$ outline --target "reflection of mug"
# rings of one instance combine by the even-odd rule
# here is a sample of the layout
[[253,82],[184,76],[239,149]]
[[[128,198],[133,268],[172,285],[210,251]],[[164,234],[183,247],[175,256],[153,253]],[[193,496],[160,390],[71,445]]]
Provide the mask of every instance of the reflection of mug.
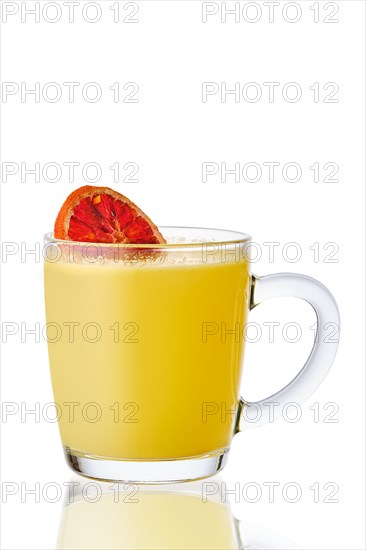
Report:
[[[45,291],[50,363],[55,400],[58,407],[60,432],[69,464],[77,471],[95,478],[153,482],[193,479],[211,475],[224,466],[233,435],[241,428],[243,416],[250,421],[260,417],[262,422],[269,410],[265,402],[275,402],[281,405],[291,402],[301,403],[318,386],[330,367],[337,349],[337,340],[323,341],[330,323],[339,326],[339,316],[335,300],[323,285],[309,277],[293,274],[280,274],[257,278],[251,275],[248,254],[251,239],[244,234],[228,231],[201,229],[161,228],[170,245],[127,245],[87,244],[54,240],[51,235],[46,235],[45,264]],[[265,300],[282,296],[294,296],[308,301],[317,312],[318,328],[313,349],[305,366],[291,383],[266,401],[247,403],[238,397],[244,344],[243,334],[249,310]]]
[[[118,484],[105,487],[99,483],[90,483],[76,490],[73,501],[64,505],[57,546],[58,550],[175,550],[220,550],[238,550],[243,548],[268,549],[293,549],[298,547],[275,533],[239,521],[233,517],[229,503],[219,495],[219,490],[215,495],[205,496],[204,483],[186,484],[181,489],[177,486],[158,488]],[[87,485],[96,485],[88,489]]]

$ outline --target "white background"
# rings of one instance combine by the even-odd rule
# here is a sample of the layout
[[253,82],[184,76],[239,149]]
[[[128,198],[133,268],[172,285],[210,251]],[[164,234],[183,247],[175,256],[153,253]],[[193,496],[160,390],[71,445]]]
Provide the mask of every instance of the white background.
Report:
[[[302,407],[302,417],[296,424],[284,420],[235,436],[228,465],[221,475],[229,490],[255,481],[264,492],[256,504],[244,498],[232,502],[234,516],[259,527],[257,532],[275,531],[304,549],[364,549],[364,281],[364,131],[364,2],[338,1],[326,9],[325,4],[301,1],[284,13],[291,19],[300,5],[301,17],[295,24],[284,20],[282,1],[271,24],[266,3],[256,2],[253,8],[263,13],[255,24],[229,16],[223,24],[218,13],[203,23],[201,1],[139,1],[138,23],[121,22],[133,9],[120,2],[121,21],[115,24],[110,1],[99,2],[102,18],[94,24],[84,20],[80,10],[87,3],[81,0],[71,24],[66,6],[58,1],[61,19],[52,25],[42,15],[38,24],[30,14],[21,22],[21,9],[34,7],[34,2],[11,2],[20,10],[2,23],[2,80],[32,87],[56,81],[64,93],[56,103],[28,96],[22,102],[20,93],[2,97],[3,126],[2,239],[15,254],[2,257],[2,323],[16,323],[20,330],[2,346],[2,400],[31,408],[37,401],[41,407],[52,400],[46,343],[28,335],[22,343],[20,325],[44,324],[42,267],[41,256],[23,253],[36,247],[45,232],[51,230],[60,205],[71,190],[86,183],[80,169],[88,162],[98,163],[103,171],[100,184],[114,187],[135,201],[157,224],[219,227],[250,232],[262,253],[252,270],[259,275],[285,270],[315,276],[331,289],[338,302],[342,320],[342,333],[338,356],[325,382]],[[19,412],[2,420],[2,481],[20,489],[3,504],[2,543],[5,549],[54,548],[62,510],[62,500],[53,503],[27,496],[22,503],[21,488],[52,482],[62,485],[74,476],[65,464],[56,425],[28,414],[25,422]],[[253,311],[249,319],[263,325],[263,321],[299,322],[303,333],[297,344],[284,341],[279,332],[273,344],[264,329],[260,342],[247,344],[242,392],[247,400],[262,398],[283,386],[298,372],[311,348],[313,313],[305,303],[276,300]],[[255,81],[264,94],[258,102],[221,100],[219,92],[202,102],[202,82],[226,82],[228,87]],[[264,169],[258,182],[235,181],[231,175],[222,183],[219,174],[202,181],[203,162],[235,164],[257,163]],[[36,180],[32,174],[21,174],[21,162],[29,169],[38,161],[41,167],[52,161],[64,168],[59,181]],[[110,85],[120,82],[122,95],[125,82],[138,83],[137,103],[114,102]],[[314,182],[314,172],[308,168],[316,162],[338,164],[337,182],[330,182]],[[138,163],[137,182],[114,182],[111,164]],[[83,99],[80,90],[88,82],[98,82],[104,95],[94,104]],[[301,166],[302,176],[298,182],[282,181],[281,168],[291,161]],[[303,494],[297,503],[286,502],[280,490],[290,481],[298,484]],[[302,89],[302,97],[296,102],[283,100],[282,88],[293,81]],[[322,101],[334,88],[322,89],[329,81],[339,86],[335,104]],[[274,182],[269,181],[264,162],[281,163]],[[74,103],[69,102],[64,82],[79,82]],[[323,488],[328,482],[339,485],[335,503],[323,502],[332,490]],[[281,483],[271,504],[264,482]],[[65,162],[80,162],[71,183]],[[269,102],[267,82],[278,82],[273,102]],[[302,254],[296,263],[289,260],[295,249],[287,246],[294,241]],[[323,21],[338,6],[337,24]],[[314,503],[313,483],[320,483],[320,502]],[[274,258],[269,258],[267,242],[277,242]],[[320,101],[315,103],[312,84],[320,84]],[[313,403],[319,403],[320,422],[314,422]],[[336,409],[335,422],[324,422],[326,415]],[[11,162],[19,171],[4,178]],[[52,5],[45,17],[54,18],[57,13]],[[314,22],[314,7],[319,6],[319,23]],[[314,243],[319,243],[319,256],[315,257]],[[256,16],[249,10],[247,19]]]

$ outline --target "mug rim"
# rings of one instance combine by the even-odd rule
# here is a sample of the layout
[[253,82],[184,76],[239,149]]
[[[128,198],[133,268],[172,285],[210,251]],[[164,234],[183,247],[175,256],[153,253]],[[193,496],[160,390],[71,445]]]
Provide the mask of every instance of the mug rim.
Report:
[[216,234],[226,235],[227,237],[215,239],[199,240],[184,242],[158,243],[110,243],[96,242],[76,241],[59,239],[55,238],[53,232],[49,232],[44,235],[44,243],[74,246],[96,246],[108,249],[113,248],[154,249],[173,250],[196,249],[206,245],[231,245],[244,244],[251,241],[251,235],[238,231],[225,229],[181,226],[159,226],[158,229],[164,234],[165,231],[176,230],[191,232],[195,231]]

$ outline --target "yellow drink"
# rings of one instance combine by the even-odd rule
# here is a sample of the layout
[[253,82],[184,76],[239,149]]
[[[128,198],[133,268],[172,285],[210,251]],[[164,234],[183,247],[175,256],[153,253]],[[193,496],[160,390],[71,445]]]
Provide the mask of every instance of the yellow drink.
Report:
[[161,255],[160,261],[141,260],[133,263],[121,261],[94,262],[60,260],[56,262],[45,262],[45,291],[51,373],[55,400],[60,408],[59,428],[64,446],[84,455],[120,459],[161,459],[193,457],[227,449],[234,434],[243,351],[242,331],[247,317],[250,278],[248,260],[214,255],[203,261],[201,251]]

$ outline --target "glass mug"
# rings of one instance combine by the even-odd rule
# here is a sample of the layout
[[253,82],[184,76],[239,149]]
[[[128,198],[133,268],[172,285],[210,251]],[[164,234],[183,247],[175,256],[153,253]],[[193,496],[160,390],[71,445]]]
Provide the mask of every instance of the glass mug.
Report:
[[[330,323],[339,325],[339,312],[334,298],[320,282],[303,275],[283,273],[261,277],[251,275],[249,255],[250,237],[242,233],[212,229],[162,227],[168,245],[129,245],[60,241],[48,233],[45,237],[45,294],[48,344],[51,375],[61,437],[67,462],[76,472],[98,479],[153,483],[191,480],[213,475],[224,467],[232,439],[248,420],[260,418],[256,426],[266,421],[269,409],[266,403],[275,402],[283,406],[290,402],[302,403],[319,385],[331,367],[338,345],[335,339],[323,341]],[[283,389],[266,399],[255,403],[247,402],[239,394],[244,349],[243,332],[249,311],[265,300],[286,296],[298,297],[310,303],[317,314],[317,331],[309,358],[297,376]]]

